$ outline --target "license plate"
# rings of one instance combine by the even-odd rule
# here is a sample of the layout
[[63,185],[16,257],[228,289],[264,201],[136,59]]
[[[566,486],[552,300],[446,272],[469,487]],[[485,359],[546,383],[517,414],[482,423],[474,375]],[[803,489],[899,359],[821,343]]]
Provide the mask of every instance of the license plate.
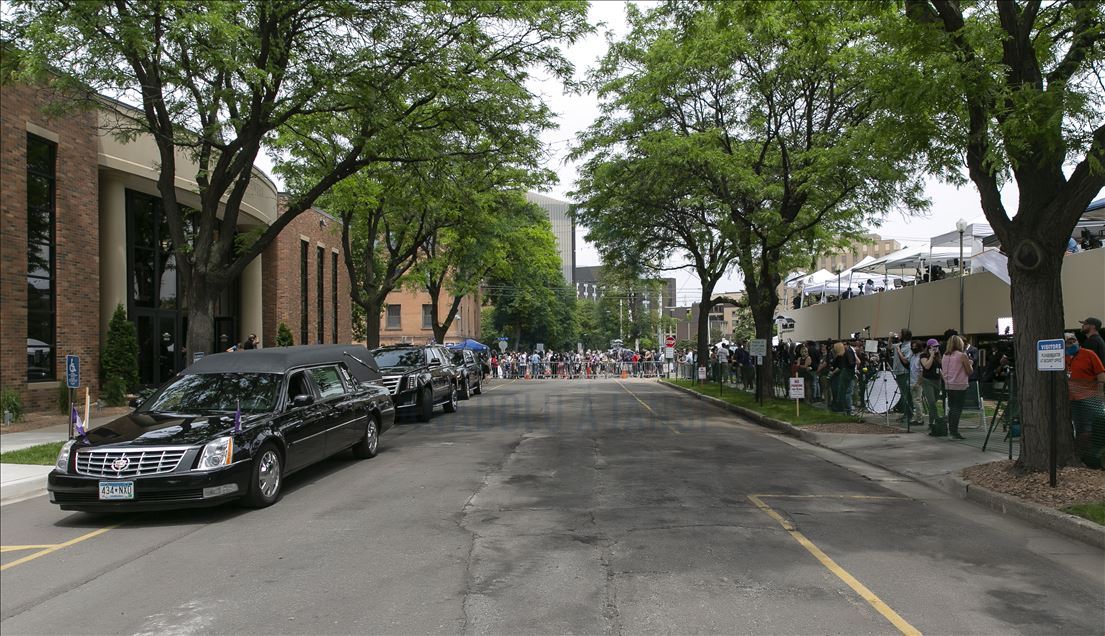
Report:
[[99,482],[99,500],[127,500],[134,499],[134,481],[114,481],[112,482]]

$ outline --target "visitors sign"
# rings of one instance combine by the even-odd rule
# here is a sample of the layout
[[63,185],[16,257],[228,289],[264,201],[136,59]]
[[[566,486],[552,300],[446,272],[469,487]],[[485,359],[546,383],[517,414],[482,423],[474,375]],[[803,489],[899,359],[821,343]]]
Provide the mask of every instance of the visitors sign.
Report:
[[75,355],[66,355],[66,377],[67,387],[74,390],[80,386],[80,367],[79,356]]
[[750,355],[759,357],[766,356],[767,348],[767,339],[753,339],[749,341],[749,353]]
[[1036,353],[1037,367],[1039,371],[1065,371],[1064,342],[1062,339],[1038,340]]

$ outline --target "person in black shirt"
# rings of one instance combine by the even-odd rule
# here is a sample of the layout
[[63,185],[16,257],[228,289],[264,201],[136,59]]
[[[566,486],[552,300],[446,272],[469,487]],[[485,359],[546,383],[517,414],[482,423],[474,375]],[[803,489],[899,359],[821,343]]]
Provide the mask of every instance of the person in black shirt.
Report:
[[1082,347],[1092,351],[1098,355],[1099,360],[1105,363],[1105,339],[1101,336],[1100,331],[1102,327],[1102,321],[1094,316],[1081,321],[1081,330],[1086,336],[1085,344],[1081,345]]

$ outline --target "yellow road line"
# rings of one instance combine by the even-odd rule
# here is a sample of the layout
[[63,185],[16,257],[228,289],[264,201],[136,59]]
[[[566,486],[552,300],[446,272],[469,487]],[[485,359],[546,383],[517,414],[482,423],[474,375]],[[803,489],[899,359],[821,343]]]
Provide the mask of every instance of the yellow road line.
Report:
[[56,544],[42,544],[38,545],[20,545],[0,546],[0,553],[29,550],[49,548],[55,547]]
[[[643,401],[635,394],[631,391],[619,380],[614,380],[619,386],[636,400],[654,416],[658,417],[651,407]],[[681,434],[681,432],[674,427],[668,422],[664,421],[664,425],[677,434]]]
[[49,547],[6,564],[0,565],[0,571],[4,571],[8,569],[73,545],[100,535],[120,526],[125,522],[120,522],[85,534],[60,544],[56,544]]
[[809,552],[825,567],[850,587],[903,634],[910,636],[920,636],[921,632],[907,622],[869,589],[861,583],[829,557],[799,531],[790,522],[755,495],[748,495],[749,499],[761,510],[773,518],[801,545]]
[[756,494],[755,497],[760,498],[766,497],[775,498],[792,498],[813,499],[826,498],[868,500],[908,500],[911,498],[898,496],[880,496],[858,495],[824,494],[805,495],[793,494]]
[[484,393],[489,392],[515,382],[517,381],[517,377],[509,382],[487,389],[484,390]]

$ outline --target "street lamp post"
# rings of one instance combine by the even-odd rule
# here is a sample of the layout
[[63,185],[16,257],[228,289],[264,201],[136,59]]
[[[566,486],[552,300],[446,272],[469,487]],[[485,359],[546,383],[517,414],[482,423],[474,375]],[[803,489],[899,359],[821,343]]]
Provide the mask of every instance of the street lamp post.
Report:
[[842,337],[842,331],[841,333],[842,325],[842,305],[841,282],[841,269],[839,266],[835,268],[838,278],[838,287],[837,289],[838,293],[836,299],[838,310],[838,342]]
[[959,219],[956,224],[957,229],[959,233],[959,301],[959,332],[962,337],[965,337],[965,321],[964,316],[965,312],[964,287],[964,272],[965,268],[963,252],[963,245],[964,233],[968,223],[964,219]]

